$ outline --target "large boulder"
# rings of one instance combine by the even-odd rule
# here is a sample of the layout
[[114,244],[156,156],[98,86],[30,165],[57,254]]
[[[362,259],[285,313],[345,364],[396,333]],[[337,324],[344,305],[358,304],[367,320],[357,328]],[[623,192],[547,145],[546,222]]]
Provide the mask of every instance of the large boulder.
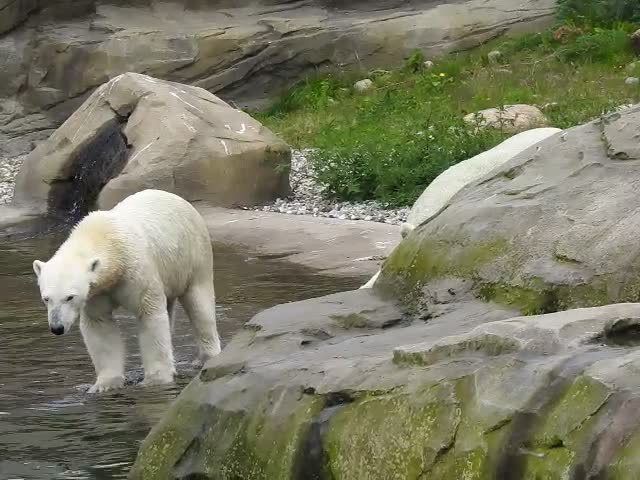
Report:
[[45,138],[71,114],[93,89],[120,74],[131,71],[205,88],[227,100],[237,101],[242,108],[254,105],[308,74],[325,69],[372,68],[399,65],[415,49],[421,49],[429,56],[473,47],[503,33],[527,29],[533,31],[553,19],[555,0],[524,0],[514,9],[512,0],[465,0],[453,2],[442,0],[347,1],[308,0],[293,2],[286,0],[211,0],[132,0],[0,0],[0,155],[16,154],[31,148],[31,142]]
[[503,304],[517,307],[524,313],[538,313],[571,308],[640,300],[640,243],[635,240],[640,234],[640,168],[640,149],[637,138],[640,131],[640,107],[636,106],[553,136],[524,151],[487,175],[459,191],[439,213],[407,236],[385,262],[378,284],[385,283],[416,296],[422,286],[441,278],[456,277],[472,281],[477,295]]
[[[401,227],[401,234],[404,238],[414,229],[439,213],[447,204],[452,197],[465,186],[477,180],[508,161],[515,156],[545,139],[562,131],[556,128],[540,128],[530,130],[514,135],[497,146],[476,156],[452,166],[439,175],[425,190],[412,207],[406,220]],[[365,284],[360,288],[372,288],[379,277],[380,270]]]
[[499,167],[520,153],[532,147],[543,140],[562,131],[556,128],[537,128],[516,134],[495,147],[450,167],[431,182],[412,207],[406,221],[402,226],[402,233],[403,237],[420,225],[439,213],[454,195],[464,187],[484,176],[495,168]]
[[209,362],[144,441],[129,478],[355,479],[362,478],[523,479],[610,478],[635,480],[640,473],[640,303],[615,303],[640,299],[639,195],[640,107],[635,107],[545,139],[459,191],[437,215],[411,232],[385,262],[379,281],[371,288],[279,306],[256,315],[218,357]]
[[279,480],[296,479],[493,479],[638,478],[640,434],[640,356],[636,347],[640,322],[640,304],[615,305],[532,317],[511,317],[513,312],[474,300],[463,283],[448,283],[433,289],[429,317],[414,318],[368,289],[279,306],[261,313],[194,379],[144,441],[129,477],[133,480],[171,478]]
[[80,215],[93,208],[110,208],[130,194],[149,188],[161,189],[175,193],[190,201],[201,200],[213,205],[224,206],[250,205],[271,200],[289,193],[288,170],[290,166],[290,148],[250,116],[232,107],[204,89],[158,80],[142,74],[126,73],[115,78],[98,88],[87,100],[49,139],[38,146],[26,159],[17,177],[14,200],[17,205],[35,207],[39,210],[59,211]]

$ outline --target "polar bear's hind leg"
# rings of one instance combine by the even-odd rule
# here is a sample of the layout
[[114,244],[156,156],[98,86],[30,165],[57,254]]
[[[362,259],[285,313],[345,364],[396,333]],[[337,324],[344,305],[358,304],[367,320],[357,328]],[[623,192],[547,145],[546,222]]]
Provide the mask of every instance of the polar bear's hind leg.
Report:
[[193,329],[194,335],[197,339],[199,350],[199,354],[194,363],[202,365],[209,359],[219,354],[221,350],[220,339],[217,331],[215,309],[215,296],[213,285],[201,284],[194,284],[190,286],[181,299],[181,302],[188,316]]
[[139,321],[139,340],[144,370],[144,378],[143,385],[167,384],[173,382],[175,371],[175,367],[171,335],[171,329],[166,298],[156,301],[150,301],[148,304],[157,306],[146,309],[141,315]]

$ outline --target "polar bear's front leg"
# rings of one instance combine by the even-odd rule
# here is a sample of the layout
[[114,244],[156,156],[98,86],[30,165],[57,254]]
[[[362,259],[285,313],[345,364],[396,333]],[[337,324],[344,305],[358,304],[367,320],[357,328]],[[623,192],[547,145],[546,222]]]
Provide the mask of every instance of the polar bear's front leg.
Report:
[[144,378],[143,385],[167,384],[174,381],[175,369],[171,337],[171,330],[166,299],[162,299],[158,302],[153,302],[156,306],[141,314],[140,321],[139,339],[144,371]]
[[90,301],[81,317],[80,328],[86,347],[94,365],[97,377],[96,383],[89,389],[89,393],[103,392],[114,389],[123,388],[124,381],[125,346],[119,330],[112,316],[112,307],[109,301],[105,299],[96,299]]

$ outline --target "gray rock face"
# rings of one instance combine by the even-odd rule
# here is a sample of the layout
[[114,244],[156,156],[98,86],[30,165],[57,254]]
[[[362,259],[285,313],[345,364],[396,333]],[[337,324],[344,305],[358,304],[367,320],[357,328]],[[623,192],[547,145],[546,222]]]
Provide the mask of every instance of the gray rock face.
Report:
[[149,188],[161,189],[175,193],[190,201],[202,200],[212,205],[225,206],[253,205],[285,195],[289,192],[288,173],[291,153],[288,146],[246,113],[234,108],[203,89],[159,80],[145,75],[129,73],[117,77],[102,86],[49,138],[28,155],[16,179],[14,203],[21,206],[33,206],[42,211],[62,211],[77,217],[94,207],[109,209],[130,194]]
[[430,319],[407,316],[404,310],[366,289],[276,307],[261,313],[191,383],[143,443],[130,479],[162,478],[341,479],[370,478],[416,479],[421,471],[427,478],[579,478],[582,470],[593,472],[591,478],[636,478],[639,431],[638,393],[640,385],[637,333],[640,329],[640,304],[624,304],[531,317],[511,317],[513,312],[474,300],[463,283],[444,282],[430,291]]
[[428,55],[468,48],[508,31],[527,28],[534,30],[551,19],[555,2],[551,0],[526,0],[514,8],[511,0],[466,0],[459,2],[424,0],[407,0],[366,2],[352,0],[345,2],[264,0],[259,2],[201,1],[196,0],[167,2],[153,0],[139,1],[0,0],[0,144],[0,155],[12,155],[31,149],[31,142],[44,138],[62,123],[95,88],[120,74],[131,71],[201,87],[245,106],[273,94],[309,73],[328,68],[396,66],[414,49],[421,49]]
[[394,279],[407,286],[425,285],[434,279],[451,275],[472,279],[480,296],[518,307],[528,314],[585,306],[640,300],[640,244],[635,240],[640,233],[640,198],[637,194],[640,183],[638,136],[640,129],[640,107],[636,106],[588,124],[571,129],[540,142],[537,146],[518,155],[483,178],[468,185],[454,196],[439,214],[408,235],[384,265],[382,278]]
[[457,192],[440,212],[410,233],[388,258],[374,287],[281,306],[259,313],[187,388],[143,444],[130,478],[248,478],[257,479],[450,478],[495,479],[637,478],[640,467],[640,303],[617,303],[640,299],[638,258],[640,159],[637,143],[640,127],[640,107],[635,107],[545,139]]

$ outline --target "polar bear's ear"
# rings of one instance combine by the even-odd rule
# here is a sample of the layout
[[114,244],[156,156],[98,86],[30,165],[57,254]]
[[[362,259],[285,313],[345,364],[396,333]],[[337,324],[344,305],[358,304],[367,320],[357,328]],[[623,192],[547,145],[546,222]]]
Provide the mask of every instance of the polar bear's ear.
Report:
[[33,263],[33,269],[37,277],[39,278],[44,262],[42,262],[39,260],[35,260]]
[[92,260],[90,266],[90,270],[92,273],[96,272],[98,268],[100,265],[100,260],[97,258],[96,258]]

